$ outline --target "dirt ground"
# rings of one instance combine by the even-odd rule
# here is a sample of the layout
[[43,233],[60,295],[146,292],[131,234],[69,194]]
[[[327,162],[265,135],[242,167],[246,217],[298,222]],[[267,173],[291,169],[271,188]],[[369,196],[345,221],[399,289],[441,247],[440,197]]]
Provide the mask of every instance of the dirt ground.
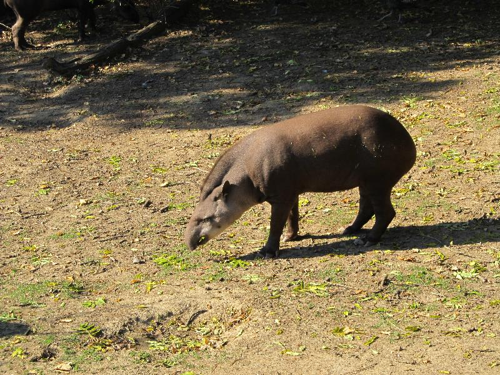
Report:
[[[283,5],[277,17],[271,17],[269,1],[225,1],[203,3],[184,23],[113,62],[67,79],[50,74],[40,66],[46,56],[67,61],[87,54],[139,26],[113,19],[105,10],[98,10],[101,32],[82,44],[75,44],[76,28],[66,12],[50,13],[34,22],[27,35],[40,47],[23,53],[14,51],[6,31],[0,42],[0,370],[1,374],[99,373],[104,374],[498,374],[500,361],[500,105],[499,7],[492,1],[419,1],[419,7],[404,12],[402,24],[394,16],[378,21],[387,11],[379,1],[312,1],[310,9]],[[254,207],[216,239],[191,253],[183,243],[183,231],[198,198],[200,184],[220,153],[252,130],[298,114],[360,102],[389,111],[404,124],[416,142],[418,157],[414,167],[393,190],[393,202],[398,213],[380,244],[370,248],[355,247],[352,237],[340,237],[341,230],[354,219],[358,202],[358,191],[301,195],[300,206],[302,240],[284,244],[278,260],[252,260],[252,255],[264,244],[269,228],[269,204]],[[141,9],[143,24],[147,23],[145,8]]]

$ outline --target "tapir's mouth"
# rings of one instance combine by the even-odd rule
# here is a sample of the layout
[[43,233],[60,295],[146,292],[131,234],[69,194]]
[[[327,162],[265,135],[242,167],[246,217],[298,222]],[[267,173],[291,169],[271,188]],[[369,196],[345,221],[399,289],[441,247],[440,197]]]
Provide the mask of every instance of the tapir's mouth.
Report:
[[190,246],[189,246],[191,250],[193,250],[197,248],[197,247],[202,245],[208,242],[209,241],[209,237],[207,236],[201,236],[198,240],[191,242]]
[[198,239],[197,244],[197,246],[200,246],[208,242],[209,241],[209,237],[207,236],[202,236]]

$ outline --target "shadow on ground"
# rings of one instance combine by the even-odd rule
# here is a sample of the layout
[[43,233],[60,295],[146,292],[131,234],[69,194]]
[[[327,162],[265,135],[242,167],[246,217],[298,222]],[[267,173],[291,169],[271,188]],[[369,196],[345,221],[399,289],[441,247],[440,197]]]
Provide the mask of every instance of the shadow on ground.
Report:
[[20,323],[11,322],[7,321],[8,322],[0,322],[0,338],[10,337],[11,336],[24,335],[28,334],[30,330],[30,326],[26,324]]
[[[356,255],[376,250],[390,250],[395,251],[417,249],[438,248],[494,242],[500,242],[500,219],[490,219],[481,218],[460,222],[447,222],[431,225],[390,227],[384,235],[380,243],[372,247],[355,246],[353,237],[347,238],[339,234],[323,235],[314,235],[306,234],[300,237],[299,240],[321,241],[321,244],[306,246],[293,246],[293,241],[281,247],[279,257],[284,259],[321,257],[331,254]],[[252,259],[256,254],[242,256],[241,259]],[[362,230],[359,236],[367,234],[369,230]],[[326,239],[329,243],[325,244]]]
[[[393,18],[378,21],[385,11],[379,2],[353,1],[312,1],[310,9],[298,11],[295,7],[283,7],[278,17],[271,17],[266,1],[238,2],[211,2],[177,30],[130,53],[123,64],[117,61],[111,63],[107,73],[83,73],[68,81],[51,75],[41,67],[41,61],[47,57],[68,61],[91,52],[120,35],[111,33],[81,48],[66,46],[19,53],[12,50],[10,42],[0,43],[2,73],[0,77],[0,92],[5,99],[0,105],[1,125],[26,131],[54,127],[64,127],[94,118],[97,125],[104,123],[126,129],[151,126],[169,128],[206,128],[255,124],[291,116],[300,109],[325,100],[340,103],[369,103],[379,106],[413,96],[415,92],[429,100],[461,83],[457,79],[435,79],[434,74],[442,70],[464,69],[497,54],[498,36],[498,8],[494,2],[483,1],[480,8],[475,2],[463,1],[437,2],[421,0],[420,7],[406,14],[402,25]],[[50,34],[53,30],[41,30]]]

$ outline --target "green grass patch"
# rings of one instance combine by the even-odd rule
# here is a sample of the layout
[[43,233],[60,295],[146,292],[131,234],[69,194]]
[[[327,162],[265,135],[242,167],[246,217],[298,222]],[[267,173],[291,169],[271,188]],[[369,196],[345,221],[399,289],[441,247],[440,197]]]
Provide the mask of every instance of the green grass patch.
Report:
[[330,295],[329,291],[328,291],[326,283],[307,283],[301,280],[298,281],[291,284],[295,287],[293,287],[293,292],[297,294],[310,294],[315,295],[321,297],[326,297]]
[[449,282],[445,279],[436,277],[431,271],[424,267],[416,267],[409,273],[402,273],[398,271],[394,271],[391,273],[394,277],[394,280],[410,288],[421,286],[430,286],[441,287],[445,288],[449,287]]
[[225,148],[232,145],[237,139],[231,134],[226,134],[216,137],[215,137],[210,134],[205,144],[205,148],[209,149],[218,148]]
[[250,284],[254,284],[262,281],[262,279],[259,275],[253,274],[243,275],[242,279]]
[[17,184],[18,180],[16,179],[10,179],[6,181],[5,185],[9,187],[11,186],[15,186],[13,185]]
[[159,166],[152,165],[151,168],[152,172],[156,174],[165,174],[167,171],[167,169]]
[[4,322],[14,321],[19,319],[13,311],[11,311],[7,313],[0,313],[0,322],[6,323]]
[[86,234],[91,233],[95,231],[95,227],[81,227],[83,228],[74,229],[70,229],[66,231],[60,231],[54,234],[49,236],[50,239],[55,240],[70,240],[79,239],[85,236]]
[[85,301],[81,304],[85,307],[91,308],[95,308],[99,306],[102,306],[106,304],[106,299],[104,298],[96,298],[98,299],[94,300]]
[[335,267],[333,268],[325,268],[325,269],[318,272],[318,277],[327,281],[328,282],[338,283],[342,283],[344,281],[343,279],[343,275],[344,273],[341,267]]
[[186,202],[182,202],[180,203],[169,203],[164,210],[165,211],[182,211],[186,209],[187,208],[192,207],[194,206],[190,203]]
[[48,282],[38,282],[40,283],[26,284],[21,284],[16,287],[8,296],[17,304],[21,306],[40,306],[39,302],[40,298],[50,293],[50,287]]
[[164,254],[156,257],[153,260],[155,263],[161,266],[166,270],[175,269],[182,271],[188,270],[193,267],[187,261],[180,257],[173,255]]
[[35,307],[40,305],[39,300],[44,297],[48,296],[74,298],[82,293],[84,289],[82,285],[76,282],[68,282],[66,281],[62,282],[46,281],[30,284],[19,284],[14,290],[9,293],[9,297],[19,305],[24,306],[33,306]]
[[227,267],[225,267],[221,264],[214,264],[205,274],[203,279],[207,282],[221,282],[228,279],[228,272]]
[[167,252],[161,253],[153,257],[153,262],[162,267],[165,271],[186,271],[196,267],[197,266],[190,261],[192,257],[196,256],[197,252],[188,252],[185,245],[180,245],[171,252]]
[[106,159],[106,161],[112,166],[115,171],[120,171],[121,169],[121,161],[122,161],[121,157],[117,156],[112,156]]
[[231,268],[246,268],[252,265],[252,263],[251,262],[233,258],[234,259],[230,259],[228,263],[229,264]]
[[102,329],[99,327],[93,324],[86,322],[86,323],[79,324],[81,325],[77,328],[77,333],[81,335],[87,335],[94,338],[98,337],[102,335]]

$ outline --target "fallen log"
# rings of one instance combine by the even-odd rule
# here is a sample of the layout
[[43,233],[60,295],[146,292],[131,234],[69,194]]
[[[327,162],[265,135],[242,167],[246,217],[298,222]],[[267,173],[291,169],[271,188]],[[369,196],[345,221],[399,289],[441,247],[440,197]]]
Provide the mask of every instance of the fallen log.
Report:
[[59,62],[55,59],[50,57],[43,60],[42,66],[52,72],[65,76],[72,76],[78,72],[84,71],[91,67],[107,61],[114,57],[124,53],[128,48],[140,46],[151,39],[163,33],[170,24],[177,22],[187,13],[190,8],[197,0],[178,0],[166,8],[161,21],[153,22],[142,29],[126,37],[113,42],[105,46],[98,51],[83,58],[66,62]]

